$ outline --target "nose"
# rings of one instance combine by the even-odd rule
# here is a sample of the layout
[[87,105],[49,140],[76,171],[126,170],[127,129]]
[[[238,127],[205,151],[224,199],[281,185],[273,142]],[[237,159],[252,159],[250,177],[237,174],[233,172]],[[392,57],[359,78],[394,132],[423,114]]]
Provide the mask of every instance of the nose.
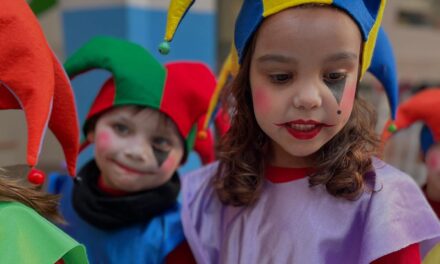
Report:
[[145,162],[150,160],[154,160],[153,155],[152,146],[145,141],[147,140],[141,139],[135,139],[129,142],[124,150],[124,155],[129,159],[136,162]]
[[322,99],[319,87],[319,84],[314,83],[310,82],[305,82],[301,83],[296,81],[293,88],[294,93],[293,94],[293,104],[295,108],[302,110],[311,110],[320,107],[322,103]]

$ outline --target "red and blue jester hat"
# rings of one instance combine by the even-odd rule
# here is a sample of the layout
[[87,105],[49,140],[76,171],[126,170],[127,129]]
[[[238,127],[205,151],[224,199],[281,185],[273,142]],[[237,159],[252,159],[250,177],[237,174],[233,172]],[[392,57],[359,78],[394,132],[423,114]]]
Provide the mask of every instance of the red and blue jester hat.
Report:
[[[358,24],[363,40],[363,50],[361,70],[361,79],[367,70],[371,73],[381,82],[385,89],[388,99],[391,115],[391,120],[395,120],[396,109],[398,101],[398,86],[396,64],[391,45],[381,25],[382,18],[386,3],[386,0],[244,0],[242,7],[236,22],[234,40],[233,46],[220,74],[218,84],[209,108],[207,120],[211,119],[218,99],[219,92],[230,75],[236,75],[242,61],[244,51],[253,35],[257,30],[265,18],[291,7],[312,3],[330,5],[346,12]],[[164,41],[159,47],[159,51],[163,54],[167,54],[170,50],[170,43],[182,19],[194,2],[193,0],[171,0],[167,21],[167,26]],[[394,125],[391,125],[389,129],[394,130]]]

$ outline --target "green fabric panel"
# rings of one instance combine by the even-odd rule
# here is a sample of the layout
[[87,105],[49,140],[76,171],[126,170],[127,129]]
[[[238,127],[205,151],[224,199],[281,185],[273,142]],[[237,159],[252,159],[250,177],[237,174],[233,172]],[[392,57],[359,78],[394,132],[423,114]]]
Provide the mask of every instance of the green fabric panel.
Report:
[[65,63],[65,68],[68,74],[71,78],[76,75],[94,68],[105,69],[111,72],[115,80],[116,88],[116,93],[114,105],[133,105],[148,106],[155,109],[159,109],[163,94],[165,84],[166,72],[165,68],[149,53],[141,46],[127,41],[109,37],[95,37],[87,43],[69,58]]
[[32,209],[16,202],[0,202],[0,263],[22,263],[31,264],[54,263],[66,255],[65,264],[79,264],[88,263],[84,247],[82,246]]
[[58,0],[31,0],[29,3],[30,8],[31,8],[34,13],[34,14],[38,16],[54,7],[58,4]]
[[197,125],[198,124],[194,125],[187,137],[186,141],[186,145],[187,153],[188,153],[193,149],[195,142],[197,134]]

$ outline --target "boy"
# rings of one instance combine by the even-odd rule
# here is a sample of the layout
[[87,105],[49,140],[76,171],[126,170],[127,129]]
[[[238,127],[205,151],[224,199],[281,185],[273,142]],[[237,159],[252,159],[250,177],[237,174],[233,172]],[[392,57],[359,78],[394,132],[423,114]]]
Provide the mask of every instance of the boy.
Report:
[[202,64],[189,62],[171,63],[163,67],[142,47],[128,42],[111,38],[95,38],[86,44],[66,62],[65,66],[70,77],[94,68],[102,68],[110,71],[113,75],[104,85],[96,98],[86,119],[83,129],[86,140],[83,144],[83,148],[90,143],[95,143],[95,157],[80,170],[73,183],[64,175],[52,175],[49,186],[50,191],[57,194],[62,194],[61,211],[69,224],[61,228],[85,244],[88,249],[89,258],[92,263],[153,263],[174,262],[173,257],[182,258],[178,251],[186,246],[180,220],[180,206],[177,200],[180,188],[180,183],[177,168],[184,163],[189,152],[193,146],[197,131],[197,123],[205,113],[216,82],[210,70]]

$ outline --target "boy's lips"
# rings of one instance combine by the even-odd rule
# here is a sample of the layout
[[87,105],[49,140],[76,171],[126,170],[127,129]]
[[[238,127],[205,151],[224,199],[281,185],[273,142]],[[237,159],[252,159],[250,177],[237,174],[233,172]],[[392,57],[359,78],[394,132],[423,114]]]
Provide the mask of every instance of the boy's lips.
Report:
[[125,171],[129,173],[136,174],[145,175],[150,173],[150,171],[144,170],[142,170],[125,165],[117,161],[112,159],[110,161]]
[[312,120],[306,120],[298,119],[300,120],[296,120],[283,123],[275,124],[276,125],[280,127],[286,128],[287,131],[294,137],[301,140],[305,140],[314,138],[315,136],[319,134],[319,133],[323,127],[331,127],[334,125],[330,125],[316,121]]

